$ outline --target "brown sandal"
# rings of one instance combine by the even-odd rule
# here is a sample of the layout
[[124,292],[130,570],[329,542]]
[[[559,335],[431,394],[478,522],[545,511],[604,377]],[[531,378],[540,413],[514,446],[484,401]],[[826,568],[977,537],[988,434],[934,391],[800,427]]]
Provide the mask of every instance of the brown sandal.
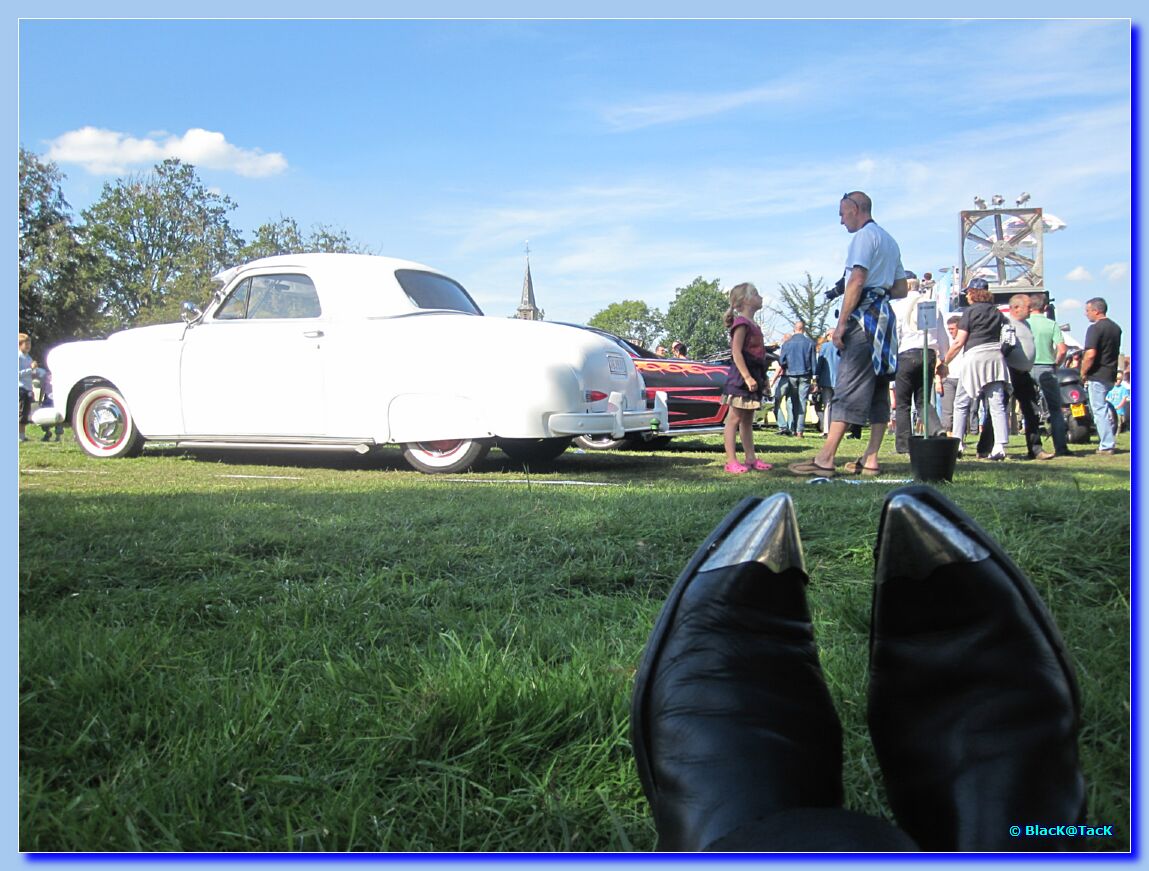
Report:
[[831,477],[835,476],[836,470],[832,467],[822,467],[812,460],[793,463],[788,466],[790,472],[797,475]]
[[846,473],[853,475],[860,475],[868,477],[874,477],[881,474],[881,469],[871,469],[863,466],[864,457],[860,457],[855,461],[846,463],[843,468]]

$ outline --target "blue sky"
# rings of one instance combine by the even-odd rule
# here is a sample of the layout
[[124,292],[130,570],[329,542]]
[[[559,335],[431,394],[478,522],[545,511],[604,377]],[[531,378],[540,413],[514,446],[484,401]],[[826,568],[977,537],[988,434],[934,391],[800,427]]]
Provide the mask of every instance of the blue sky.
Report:
[[551,320],[584,321],[613,301],[636,298],[665,310],[676,289],[700,275],[729,285],[750,279],[769,297],[780,283],[839,276],[848,238],[836,215],[842,192],[862,188],[874,198],[876,219],[899,240],[907,269],[935,272],[958,261],[959,211],[999,192],[1010,205],[1022,191],[1068,226],[1046,237],[1044,274],[1063,321],[1084,338],[1083,301],[1103,295],[1115,320],[1131,332],[1131,101],[1128,21],[1043,21],[101,21],[25,20],[19,27],[19,141],[55,161],[67,176],[64,191],[77,211],[93,203],[107,181],[175,155],[195,165],[203,181],[239,204],[231,221],[244,233],[281,216],[340,227],[375,251],[429,263],[463,282],[489,315],[512,314],[521,290],[526,240],[539,304]]

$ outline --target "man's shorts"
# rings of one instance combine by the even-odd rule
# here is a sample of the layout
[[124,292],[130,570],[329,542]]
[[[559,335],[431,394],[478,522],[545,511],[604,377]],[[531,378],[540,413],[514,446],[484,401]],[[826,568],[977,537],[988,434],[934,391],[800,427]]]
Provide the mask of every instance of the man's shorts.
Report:
[[888,423],[890,415],[889,387],[891,376],[876,376],[873,371],[871,345],[861,324],[852,318],[843,338],[844,348],[841,353],[831,409],[831,421],[842,421],[855,425],[873,422]]

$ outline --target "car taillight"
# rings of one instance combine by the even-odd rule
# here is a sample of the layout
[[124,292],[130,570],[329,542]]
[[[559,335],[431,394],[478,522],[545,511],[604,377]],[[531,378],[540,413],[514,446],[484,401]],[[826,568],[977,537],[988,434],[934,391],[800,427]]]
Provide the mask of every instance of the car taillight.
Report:
[[608,394],[604,392],[595,390],[588,390],[584,393],[587,404],[604,400],[608,398]]
[[646,388],[645,393],[647,401],[653,402],[655,400],[656,392],[656,388]]

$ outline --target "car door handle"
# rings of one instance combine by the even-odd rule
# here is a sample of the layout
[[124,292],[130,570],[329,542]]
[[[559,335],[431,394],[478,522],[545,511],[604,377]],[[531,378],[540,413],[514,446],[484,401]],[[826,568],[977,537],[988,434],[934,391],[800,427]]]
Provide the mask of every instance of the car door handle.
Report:
[[318,338],[324,336],[324,332],[320,330],[313,330],[311,331],[306,331],[303,333],[304,337],[311,338]]

